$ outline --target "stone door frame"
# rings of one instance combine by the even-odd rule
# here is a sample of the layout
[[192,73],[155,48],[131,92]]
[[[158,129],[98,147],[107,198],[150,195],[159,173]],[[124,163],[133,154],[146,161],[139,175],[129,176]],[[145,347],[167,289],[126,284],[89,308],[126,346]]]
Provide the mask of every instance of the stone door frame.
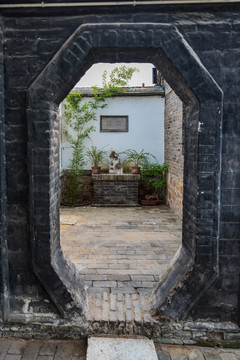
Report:
[[[186,107],[186,118],[184,162],[183,231],[183,239],[181,248],[175,257],[169,270],[161,280],[153,296],[154,308],[166,317],[173,318],[187,318],[190,312],[199,298],[218,275],[218,250],[220,215],[222,106],[223,92],[194,51],[175,26],[155,23],[82,24],[67,40],[28,89],[28,121],[30,192],[30,223],[32,262],[35,273],[62,315],[71,319],[82,315],[86,304],[84,286],[74,266],[67,261],[60,246],[59,221],[59,194],[60,190],[59,169],[59,105],[79,79],[92,64],[102,61],[109,62],[152,62],[160,71]],[[209,205],[208,212],[204,211],[206,203]]]

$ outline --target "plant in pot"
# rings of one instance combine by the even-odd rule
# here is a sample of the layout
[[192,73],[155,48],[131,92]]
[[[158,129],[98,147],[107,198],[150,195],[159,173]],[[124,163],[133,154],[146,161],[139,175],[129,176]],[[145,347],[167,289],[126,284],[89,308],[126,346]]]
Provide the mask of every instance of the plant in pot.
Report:
[[145,199],[141,200],[141,204],[144,205],[155,205],[159,204],[160,197],[159,196],[166,183],[166,176],[168,169],[168,165],[164,163],[163,164],[155,163],[144,163],[141,169],[141,179],[143,183],[147,185],[147,192],[145,196]]
[[121,153],[124,154],[124,158],[123,163],[131,165],[131,169],[133,174],[139,174],[140,172],[141,166],[149,162],[149,158],[151,157],[155,159],[155,156],[147,152],[144,152],[143,148],[140,152],[138,152],[133,149],[128,149]]
[[95,174],[99,174],[101,169],[100,163],[101,164],[103,164],[105,160],[107,155],[107,151],[102,150],[104,149],[99,149],[95,146],[91,146],[91,148],[86,151],[86,155],[87,157],[90,161],[92,165],[92,173]]

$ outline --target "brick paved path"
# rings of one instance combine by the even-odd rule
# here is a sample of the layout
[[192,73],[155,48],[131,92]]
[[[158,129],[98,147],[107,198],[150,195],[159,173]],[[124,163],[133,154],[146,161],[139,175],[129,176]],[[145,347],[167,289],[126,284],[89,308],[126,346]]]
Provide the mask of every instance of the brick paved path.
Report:
[[150,316],[148,302],[151,293],[161,273],[169,263],[181,244],[181,223],[166,205],[156,207],[110,208],[81,207],[77,208],[61,208],[61,244],[64,252],[71,260],[84,278],[87,290],[89,310],[87,314],[88,318],[96,320],[129,321],[148,321]]
[[66,341],[40,340],[27,340],[5,339],[0,339],[0,360],[86,360],[86,355],[87,341],[85,340]]
[[[22,340],[10,338],[5,340],[4,338],[0,340],[0,359],[3,360],[86,360],[87,340],[73,340],[75,341],[67,340],[63,341],[59,340]],[[165,344],[155,343],[156,352],[159,360],[240,360],[240,349],[224,349],[204,348],[193,346],[163,345]]]

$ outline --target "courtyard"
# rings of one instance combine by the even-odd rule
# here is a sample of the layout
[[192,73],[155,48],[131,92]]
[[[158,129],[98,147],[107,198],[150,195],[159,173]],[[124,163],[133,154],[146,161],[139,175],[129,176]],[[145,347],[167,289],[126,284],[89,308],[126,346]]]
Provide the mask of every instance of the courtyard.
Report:
[[86,315],[89,320],[102,321],[130,321],[145,322],[150,320],[150,302],[151,294],[158,281],[161,274],[165,271],[181,244],[181,235],[182,223],[166,205],[150,207],[146,206],[132,207],[97,207],[85,206],[72,208],[68,207],[61,207],[60,216],[61,246],[66,257],[73,263],[84,280],[85,288],[87,293],[88,307]]

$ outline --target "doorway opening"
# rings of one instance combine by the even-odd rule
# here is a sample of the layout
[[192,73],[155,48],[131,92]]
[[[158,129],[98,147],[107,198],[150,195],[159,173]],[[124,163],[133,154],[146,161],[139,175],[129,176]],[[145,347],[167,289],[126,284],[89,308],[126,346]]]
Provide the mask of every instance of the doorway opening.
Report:
[[[182,236],[182,214],[184,146],[183,103],[152,64],[136,63],[102,63],[93,65],[73,89],[83,95],[83,104],[92,99],[91,85],[102,86],[97,74],[124,66],[138,69],[138,73],[133,77],[128,87],[124,88],[124,92],[106,100],[107,107],[96,110],[96,119],[89,124],[96,128],[84,142],[86,151],[93,145],[107,150],[108,156],[113,149],[121,154],[130,147],[139,151],[143,150],[154,155],[149,160],[151,164],[167,163],[169,167],[166,176],[166,184],[161,191],[161,203],[155,206],[140,206],[140,199],[144,198],[146,190],[141,180],[138,185],[139,197],[135,207],[123,204],[112,206],[109,196],[113,198],[116,194],[108,194],[108,201],[101,206],[94,206],[93,182],[90,165],[86,160],[82,175],[78,178],[81,185],[74,207],[67,206],[65,193],[69,187],[68,166],[71,161],[71,144],[65,134],[69,129],[64,117],[65,100],[60,106],[61,120],[61,178],[60,241],[64,253],[75,266],[79,274],[83,278],[86,291],[88,304],[86,315],[89,319],[96,321],[150,321],[151,295],[159,280],[160,275],[165,271],[181,244]],[[114,115],[128,117],[128,131],[122,132],[112,130],[106,133],[101,133],[101,120],[103,116],[114,117]],[[107,158],[107,164],[100,169],[102,173],[110,172]],[[119,182],[114,191],[118,193],[122,192]],[[121,172],[131,171],[125,166]],[[123,154],[120,167],[124,166]],[[109,183],[104,184],[109,187]]]

